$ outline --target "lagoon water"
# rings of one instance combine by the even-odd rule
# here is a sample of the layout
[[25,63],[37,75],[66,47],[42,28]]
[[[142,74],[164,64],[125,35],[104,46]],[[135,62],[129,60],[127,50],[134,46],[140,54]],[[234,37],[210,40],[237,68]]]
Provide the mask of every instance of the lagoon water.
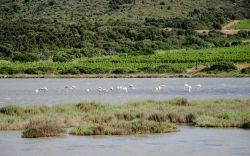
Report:
[[63,137],[53,138],[29,139],[25,139],[21,138],[21,132],[0,132],[0,156],[42,156],[46,155],[61,156],[80,156],[84,155],[89,156],[117,156],[115,155],[124,156],[161,156],[165,155],[188,156],[250,156],[250,130],[234,129],[209,129],[189,127],[181,127],[179,132],[157,135],[131,136],[74,136],[68,135]]
[[[12,104],[13,103],[22,105],[39,104],[53,105],[59,103],[72,103],[82,101],[98,101],[104,103],[118,104],[129,101],[148,99],[164,100],[176,97],[185,97],[189,99],[239,98],[241,99],[250,98],[250,78],[189,78],[185,79],[181,78],[142,78],[129,79],[120,79],[0,79],[0,105]],[[213,155],[226,156],[250,156],[250,131],[241,129],[209,129],[193,127],[180,127],[180,131],[166,134],[135,136],[137,135],[127,136],[77,136],[67,135],[63,137],[32,139],[27,139],[21,138],[21,131],[0,131],[0,156],[41,156],[46,155],[65,156],[63,155],[80,156],[84,155],[91,156],[99,156],[97,155],[108,156],[116,155],[123,156],[145,156],[149,155],[160,156],[167,155],[190,156],[209,156]],[[119,86],[127,86],[130,84],[135,85],[136,89],[129,89],[127,93],[115,90],[101,95],[97,92],[98,87],[107,88]],[[160,92],[155,92],[155,87],[165,84],[167,87]],[[183,87],[186,83],[192,86],[192,92],[185,91]],[[36,93],[35,90],[41,87],[47,87],[49,91]],[[63,87],[67,85],[73,85],[77,88],[73,90],[67,90]],[[89,94],[85,89],[90,89]],[[195,85],[201,84],[201,88]]]
[[[51,105],[61,103],[71,103],[83,101],[96,101],[104,103],[120,104],[129,101],[152,99],[161,100],[170,99],[176,97],[185,97],[189,99],[203,99],[226,98],[250,98],[250,78],[132,78],[120,78],[116,79],[110,78],[91,78],[89,79],[0,79],[0,105],[13,104],[27,105],[34,104],[42,104]],[[116,90],[100,95],[97,90],[100,87],[108,89],[112,87],[116,88],[118,86],[127,86],[131,84],[135,85],[136,89],[129,89],[128,93],[120,92]],[[156,92],[155,87],[165,84],[167,87],[160,92]],[[192,92],[184,91],[184,85],[186,83],[192,86]],[[47,87],[49,91],[36,93],[35,90],[41,87]],[[73,90],[67,90],[63,87],[67,85],[78,87]],[[197,87],[198,83],[202,85],[202,87]],[[85,90],[90,89],[89,93]]]

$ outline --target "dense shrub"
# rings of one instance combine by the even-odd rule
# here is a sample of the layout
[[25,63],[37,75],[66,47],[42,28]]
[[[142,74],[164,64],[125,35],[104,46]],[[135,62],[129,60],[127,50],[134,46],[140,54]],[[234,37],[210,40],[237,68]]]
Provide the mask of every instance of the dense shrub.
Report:
[[171,65],[165,64],[166,65],[162,65],[155,67],[155,72],[160,73],[169,73],[173,72]]
[[11,66],[4,66],[0,67],[0,74],[8,74],[12,75],[13,74],[17,74],[23,72],[19,69]]
[[39,72],[37,68],[28,68],[24,70],[24,73],[27,74],[38,74],[38,72]]
[[52,57],[54,58],[53,59],[52,58],[53,62],[67,62],[72,60],[72,56],[65,54],[58,54]]
[[37,55],[29,53],[23,53],[25,54],[21,53],[14,53],[12,57],[13,62],[14,61],[27,62],[31,62],[38,61],[39,60],[37,56]]
[[235,70],[237,70],[237,68],[233,63],[227,62],[219,62],[217,63],[216,63],[212,65],[208,68],[205,70],[210,71],[223,71],[227,72]]
[[248,129],[250,129],[250,122],[246,122],[242,124],[241,128]]
[[114,70],[113,69],[112,73],[117,74],[123,74],[127,72],[125,69],[119,68]]
[[98,74],[105,74],[110,72],[110,70],[105,68],[94,68],[92,71],[93,73]]
[[25,138],[32,138],[45,137],[60,136],[64,134],[65,132],[66,131],[55,124],[49,123],[51,124],[41,125],[32,125],[26,129],[26,130],[22,132],[22,137]]
[[246,67],[248,68],[243,68],[241,71],[241,73],[246,74],[250,74],[250,67]]

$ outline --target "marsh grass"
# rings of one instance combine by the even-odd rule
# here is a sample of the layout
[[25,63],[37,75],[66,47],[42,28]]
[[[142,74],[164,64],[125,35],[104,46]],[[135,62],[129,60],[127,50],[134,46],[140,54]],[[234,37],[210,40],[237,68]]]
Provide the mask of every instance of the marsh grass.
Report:
[[[15,105],[4,106],[0,108],[0,130],[27,130],[27,128],[34,126],[37,128],[52,123],[56,123],[57,127],[64,128],[74,127],[70,134],[79,135],[125,135],[132,134],[155,133],[162,133],[172,131],[173,125],[182,123],[202,127],[237,127],[245,128],[249,127],[250,117],[250,99],[246,100],[241,100],[237,99],[231,100],[224,99],[206,100],[196,100],[190,101],[184,98],[175,98],[175,99],[163,101],[148,100],[144,101],[130,102],[124,104],[118,105],[101,104],[93,102],[83,102],[76,104],[65,104],[55,105],[50,107],[41,105],[37,106],[27,106],[23,107]],[[169,128],[166,127],[167,124]]]
[[46,123],[48,124],[40,125],[30,125],[24,132],[23,130],[22,137],[25,138],[33,138],[44,137],[61,136],[66,132],[64,129],[53,123]]
[[160,133],[164,133],[177,131],[177,129],[175,125],[168,122],[161,122],[161,123],[154,121],[146,120],[136,119],[132,121],[126,121],[116,120],[109,123],[97,124],[93,124],[87,123],[76,127],[72,129],[70,133],[74,135],[124,135],[139,134]]

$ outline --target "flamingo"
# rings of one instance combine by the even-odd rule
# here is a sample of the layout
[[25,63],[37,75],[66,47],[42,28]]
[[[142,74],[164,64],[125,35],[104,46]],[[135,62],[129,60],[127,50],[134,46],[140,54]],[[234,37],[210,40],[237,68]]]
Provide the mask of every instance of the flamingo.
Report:
[[158,92],[159,92],[160,89],[157,87],[155,87],[155,91]]
[[38,93],[41,91],[45,91],[43,92],[48,91],[48,88],[46,87],[41,87],[37,89],[36,88],[35,92]]
[[135,86],[136,85],[130,84],[129,84],[128,88],[131,89],[136,89]]
[[72,90],[78,88],[76,86],[72,85],[73,86],[68,85],[67,84],[64,88],[68,90]]
[[192,86],[188,86],[188,91],[190,94],[192,87]]
[[200,84],[195,85],[200,88],[203,86]]
[[128,88],[127,87],[123,87],[122,90],[123,91],[126,93],[128,93]]
[[155,88],[156,93],[157,92],[161,91],[167,86],[165,85],[161,85]]
[[187,84],[184,85],[184,90],[188,89],[188,92],[191,92],[192,86]]
[[98,87],[98,90],[99,94],[105,94],[109,91],[107,89],[100,87]]
[[159,88],[159,90],[161,90],[165,88],[167,86],[165,85],[161,85],[157,88]]
[[113,91],[115,89],[112,87],[111,86],[110,91]]

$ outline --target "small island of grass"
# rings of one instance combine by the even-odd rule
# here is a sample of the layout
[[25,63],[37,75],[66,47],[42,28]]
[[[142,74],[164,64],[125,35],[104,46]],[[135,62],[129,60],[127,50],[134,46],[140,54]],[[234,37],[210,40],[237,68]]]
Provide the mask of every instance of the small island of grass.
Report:
[[0,108],[0,130],[23,130],[23,137],[32,138],[40,137],[59,136],[63,135],[65,133],[64,128],[70,128],[72,129],[68,132],[73,135],[122,135],[141,134],[164,133],[178,131],[177,124],[187,124],[191,126],[204,127],[226,127],[249,128],[250,116],[250,100],[228,99],[204,100],[195,100],[189,101],[184,98],[175,98],[175,99],[163,101],[157,101],[151,100],[136,102],[132,102],[119,105],[102,104],[93,102],[83,102],[76,104],[62,104],[51,106],[40,105],[28,106],[8,105]]

